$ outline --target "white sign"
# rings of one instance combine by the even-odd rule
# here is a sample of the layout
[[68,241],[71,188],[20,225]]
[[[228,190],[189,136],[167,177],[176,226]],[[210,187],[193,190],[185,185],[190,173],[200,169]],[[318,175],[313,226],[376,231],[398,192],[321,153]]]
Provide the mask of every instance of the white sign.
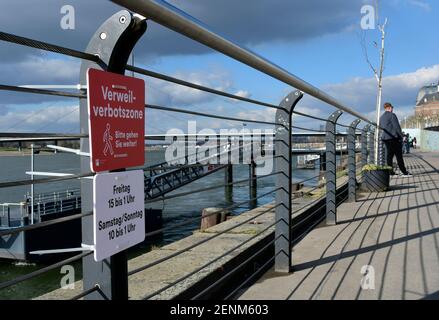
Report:
[[144,187],[144,178],[142,169],[133,171],[96,174],[93,179],[94,209],[94,240],[95,246],[94,257],[95,261],[100,261],[143,241],[145,237]]

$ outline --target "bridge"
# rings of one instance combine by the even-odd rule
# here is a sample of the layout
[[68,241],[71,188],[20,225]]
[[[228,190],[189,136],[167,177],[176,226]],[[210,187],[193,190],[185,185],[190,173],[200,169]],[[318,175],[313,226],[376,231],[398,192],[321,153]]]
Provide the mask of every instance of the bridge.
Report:
[[[233,175],[230,170],[230,164],[209,164],[213,160],[217,160],[222,156],[231,154],[231,144],[226,144],[224,150],[217,150],[217,153],[199,160],[195,165],[170,165],[167,161],[144,168],[145,202],[161,197],[190,183],[198,180],[222,169],[226,169],[226,180],[229,184],[233,184]],[[72,188],[65,190],[59,190],[48,193],[26,194],[22,203],[1,203],[0,227],[4,228],[24,226],[27,222],[23,218],[35,212],[35,221],[42,221],[40,216],[50,217],[51,214],[62,213],[77,213],[81,208],[81,193],[79,188]],[[315,161],[319,160],[321,170],[325,171],[325,155],[326,149],[324,143],[305,144],[293,144],[292,154],[298,156],[298,165],[303,167],[306,163],[311,162],[314,169]],[[51,141],[78,140],[78,135],[38,134],[30,134],[0,133],[0,142]],[[28,171],[27,174],[41,176],[71,176],[74,174],[68,174],[33,171]],[[39,151],[43,150],[47,151],[56,150],[79,153],[78,150],[48,145],[44,150],[39,147]],[[242,157],[244,143],[254,144],[245,140],[245,136],[239,136],[238,147],[235,147]],[[340,155],[347,154],[347,144],[337,143],[336,154]],[[147,135],[145,139],[152,139],[165,140],[167,136]],[[197,136],[184,135],[183,138],[197,140]],[[360,152],[361,144],[356,143],[356,153]],[[346,137],[348,133],[339,133],[339,137]],[[300,132],[292,136],[304,136]],[[187,162],[188,154],[183,162]],[[255,167],[255,163],[248,165]],[[0,257],[2,256],[0,247]]]
[[[81,194],[80,189],[75,188],[71,189],[61,190],[48,193],[39,193],[34,195],[26,194],[23,203],[1,203],[0,228],[21,227],[27,224],[22,218],[35,213],[35,222],[42,221],[41,217],[64,212],[73,213],[80,211],[81,207]],[[151,200],[165,195],[188,184],[218,171],[228,165],[222,165],[198,164],[190,166],[173,166],[163,162],[144,169],[145,201]],[[38,172],[33,172],[34,175],[55,175],[47,172]],[[64,174],[55,173],[60,176],[68,176],[73,174]],[[1,250],[0,246],[0,257],[2,257]]]
[[[51,252],[60,255],[58,261],[0,282],[0,291],[15,288],[48,272],[56,272],[63,266],[80,263],[82,267],[82,278],[76,279],[72,291],[56,287],[48,292],[25,296],[29,299],[114,300],[142,299],[272,299],[337,299],[435,298],[438,292],[437,219],[435,208],[437,164],[437,153],[405,156],[415,176],[409,179],[392,177],[389,191],[376,193],[363,192],[358,188],[364,181],[363,167],[368,164],[383,165],[386,151],[375,142],[382,129],[367,117],[293,74],[212,31],[185,13],[160,0],[112,0],[125,8],[107,19],[91,38],[88,46],[82,51],[2,32],[0,41],[81,59],[79,90],[72,92],[0,84],[0,90],[32,94],[50,95],[79,100],[81,135],[21,133],[6,133],[0,137],[4,141],[50,141],[79,139],[81,173],[28,180],[0,182],[0,189],[80,179],[81,212],[71,215],[0,230],[0,240],[6,242],[13,236],[25,237],[28,232],[37,230],[44,236],[50,230],[58,232],[55,239],[62,238],[65,224],[73,221],[81,226],[81,246]],[[274,128],[272,160],[275,164],[272,172],[263,176],[257,176],[257,158],[250,159],[248,179],[240,181],[249,183],[249,198],[195,217],[184,217],[176,223],[145,234],[146,239],[159,233],[214,217],[216,221],[228,211],[269,196],[273,199],[224,222],[159,248],[133,256],[129,248],[101,262],[93,261],[93,199],[89,155],[89,136],[86,70],[90,67],[120,74],[130,71],[141,77],[151,77],[211,94],[275,110],[274,121],[257,119],[251,114],[246,118],[189,110],[184,108],[145,104],[145,108],[165,113],[256,124]],[[277,104],[239,96],[128,64],[128,58],[135,45],[146,31],[146,16],[149,21],[162,25],[294,88]],[[163,163],[150,169],[144,179],[149,197],[146,203],[173,198],[183,199],[190,193],[198,194],[236,184],[231,178],[233,163],[228,149],[227,163],[214,165],[185,162],[179,166]],[[293,155],[320,154],[324,159],[323,182],[298,194],[293,188]],[[220,169],[226,169],[225,183],[204,188],[165,196],[169,192]],[[305,95],[316,98],[334,110],[327,119],[294,110]],[[324,146],[309,148],[293,148],[293,135],[324,137]],[[268,191],[258,192],[257,181],[268,176],[275,177],[275,187]],[[295,122],[296,116],[322,123],[324,129],[303,128]],[[346,170],[339,172],[337,164],[343,152],[347,158]],[[349,123],[338,122],[343,114],[351,115]],[[318,178],[320,174],[295,183],[300,184]],[[163,140],[164,134],[147,139]],[[249,140],[252,147],[256,138],[250,135]],[[371,292],[372,283],[380,289]]]

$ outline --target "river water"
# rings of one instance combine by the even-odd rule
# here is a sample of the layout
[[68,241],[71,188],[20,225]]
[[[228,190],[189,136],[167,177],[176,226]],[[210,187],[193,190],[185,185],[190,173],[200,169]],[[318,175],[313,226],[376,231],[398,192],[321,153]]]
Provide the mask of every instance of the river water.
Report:
[[[232,196],[226,197],[225,188],[221,188],[187,195],[183,197],[170,199],[149,204],[147,208],[163,209],[163,218],[164,226],[170,229],[163,234],[163,240],[156,244],[161,245],[169,243],[190,235],[195,230],[199,228],[200,221],[184,227],[171,227],[189,218],[199,217],[203,209],[207,207],[225,207],[248,200],[249,196],[248,181],[233,186]],[[61,277],[60,270],[55,270],[44,275],[4,289],[0,289],[0,299],[28,299],[59,287]],[[56,154],[43,154],[35,155],[34,171],[42,171],[72,173],[79,173],[79,157],[73,154],[60,153]],[[25,172],[30,170],[30,155],[25,156],[0,156],[1,182],[30,179]],[[23,263],[6,260],[0,260],[0,283],[40,268],[45,265]],[[211,186],[224,183],[224,169],[174,191],[178,193],[201,189]],[[0,189],[0,203],[24,201],[25,194],[30,192],[30,186]],[[62,191],[71,188],[79,188],[79,182],[74,180],[46,184],[35,185],[35,194]],[[268,193],[275,188],[275,176],[265,177],[257,180],[258,194]],[[146,151],[146,165],[153,165],[164,161],[164,150]],[[293,182],[307,179],[318,175],[318,165],[317,169],[293,170]],[[248,165],[234,165],[233,174],[234,181],[247,179],[249,175]],[[235,215],[251,209],[250,204],[245,204],[233,209],[231,214]],[[258,199],[257,206],[270,202],[274,199],[274,193]],[[74,266],[76,272],[75,279],[81,279],[81,265],[79,261]],[[149,251],[149,247],[137,249],[134,255]],[[314,186],[317,182],[317,178],[306,182],[305,185]]]

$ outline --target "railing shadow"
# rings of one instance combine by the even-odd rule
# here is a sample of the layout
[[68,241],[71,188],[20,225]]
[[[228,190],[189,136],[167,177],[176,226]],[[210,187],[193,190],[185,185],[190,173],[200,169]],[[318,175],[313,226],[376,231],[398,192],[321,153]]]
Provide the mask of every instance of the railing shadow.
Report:
[[[309,270],[307,274],[302,278],[296,286],[286,298],[288,300],[300,289],[302,285],[311,275],[317,266],[317,265],[313,266],[310,266],[311,270]],[[326,253],[336,241],[343,233],[349,226],[350,225],[346,225],[341,231],[337,233],[333,239],[324,250],[321,255],[319,260],[324,258],[322,257],[324,257]],[[366,202],[364,202],[360,204],[361,205],[357,209],[354,215],[355,218],[359,213],[361,209],[365,204],[366,206]],[[300,270],[299,266],[294,264],[293,269],[294,273],[295,272]],[[372,196],[371,195],[370,193],[368,197]]]
[[[292,299],[300,291],[300,296],[307,295],[309,299],[319,298],[319,293],[323,290],[332,290],[329,299],[336,299],[343,285],[347,283],[348,274],[355,261],[360,255],[369,254],[367,263],[372,264],[378,251],[385,249],[383,258],[379,258],[384,264],[379,282],[377,274],[377,299],[383,299],[385,294],[385,287],[392,285],[401,285],[401,299],[407,299],[407,294],[414,293],[411,287],[414,281],[410,276],[409,272],[413,267],[414,259],[419,259],[417,279],[417,285],[420,289],[415,294],[424,295],[426,300],[439,299],[439,291],[428,295],[428,280],[431,276],[431,254],[439,256],[439,246],[437,236],[439,232],[439,228],[435,225],[433,215],[437,215],[439,204],[437,192],[439,188],[421,188],[431,182],[436,186],[436,180],[427,176],[424,164],[431,166],[426,160],[414,156],[411,161],[416,164],[420,163],[416,172],[407,185],[397,185],[387,192],[386,196],[379,196],[379,193],[370,193],[352,213],[353,218],[338,222],[346,225],[332,237],[330,242],[323,251],[318,258],[301,263],[294,263],[294,272],[307,271],[306,274],[300,275],[300,281],[290,290],[286,299]],[[337,263],[342,260],[351,259],[343,272],[338,274],[339,282],[332,286],[326,284]],[[338,253],[327,256],[325,255],[342,235],[345,234],[345,242]],[[376,243],[366,246],[362,246],[368,238],[373,225],[380,227],[372,233]],[[355,245],[356,249],[346,250],[349,243],[357,236],[361,237]],[[332,264],[324,274],[316,272],[318,268],[328,264]],[[358,290],[353,299],[359,299],[364,292],[358,282]],[[397,276],[402,281],[398,284],[389,282],[395,279],[395,267],[399,268]],[[390,232],[390,240],[380,242],[380,238],[385,235]],[[312,284],[306,284],[307,280],[311,283],[315,276],[319,281]],[[400,192],[416,188],[416,192]],[[386,209],[380,208],[383,204],[386,199]],[[360,222],[352,230],[353,222]],[[396,215],[394,220],[388,220],[392,215]],[[399,256],[396,263],[394,259],[395,254]],[[398,245],[398,254],[393,250]],[[397,207],[390,211],[392,204]],[[369,221],[368,226],[364,225],[364,221]],[[400,183],[408,183],[406,178]],[[301,292],[305,288],[309,293]],[[369,211],[376,214],[368,215]],[[416,194],[414,198],[408,195]],[[378,224],[378,218],[383,218]],[[392,273],[392,280],[388,277]],[[329,296],[327,291],[325,297]]]
[[331,262],[335,262],[341,259],[358,256],[358,255],[372,251],[375,251],[384,248],[393,246],[400,243],[405,243],[411,240],[416,239],[427,236],[432,234],[439,233],[439,228],[435,228],[433,229],[413,234],[392,240],[377,244],[365,247],[359,248],[355,250],[348,251],[338,254],[318,259],[300,264],[296,264],[294,268],[295,271],[299,271],[317,267]]

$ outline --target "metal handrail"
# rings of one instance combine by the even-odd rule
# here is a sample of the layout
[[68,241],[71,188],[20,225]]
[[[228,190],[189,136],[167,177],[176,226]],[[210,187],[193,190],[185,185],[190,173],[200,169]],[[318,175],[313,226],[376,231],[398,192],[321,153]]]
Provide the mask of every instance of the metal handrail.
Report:
[[377,125],[364,116],[351,108],[346,106],[331,96],[314,86],[264,58],[212,31],[204,24],[190,15],[162,0],[110,0],[120,5],[177,32],[245,64],[270,76],[294,87],[312,96],[371,124]]
[[[374,124],[355,111],[343,105],[324,92],[272,63],[210,31],[199,22],[185,13],[160,0],[112,0],[116,3],[130,5],[135,11],[143,13],[153,20],[210,47],[287,84],[291,85],[327,103],[370,123]],[[0,39],[14,43],[81,58],[99,63],[100,60],[98,56],[37,41],[0,32]],[[7,235],[29,230],[45,227],[93,215],[92,211],[88,212],[11,229],[0,231],[0,235]],[[78,260],[92,254],[91,251],[60,262],[8,281],[0,283],[0,289],[5,288],[40,275],[56,268],[63,264]],[[25,93],[42,94],[76,98],[86,98],[85,91],[74,93],[32,88],[28,88],[6,85],[0,85],[0,90],[16,91]],[[90,177],[94,174],[88,172],[67,177],[40,179],[30,181],[0,182],[0,189],[19,185],[40,184],[79,178]],[[244,121],[240,119],[185,110],[180,110],[158,106],[148,106],[156,109],[235,121]],[[29,134],[21,139],[36,139],[43,140],[48,138],[73,139],[88,137],[88,135],[61,135],[41,134]],[[211,237],[173,254],[161,260],[172,258],[183,252],[208,241],[249,221],[245,220]],[[245,203],[265,196],[277,192],[280,187],[267,193],[248,199]],[[82,297],[92,292],[100,290],[99,286],[84,291],[75,298]],[[251,122],[263,124],[280,125],[272,122],[253,120],[245,120],[245,122]],[[307,129],[294,126],[290,127],[319,133],[323,136],[325,131]],[[283,204],[279,203],[265,212],[259,212],[259,216]],[[158,260],[151,264],[142,267],[143,270],[162,261]],[[225,185],[237,184],[243,181],[236,181]],[[299,182],[304,182],[319,177],[317,176]],[[18,138],[11,133],[10,139]],[[218,188],[223,186],[217,185],[209,188]],[[191,223],[190,218],[183,223]],[[235,204],[230,208],[239,206],[241,204]],[[247,102],[255,102],[252,100],[247,98]],[[134,274],[138,270],[133,270],[130,274]],[[252,180],[253,178],[242,180],[245,181]]]
[[[280,109],[280,107],[269,103],[232,94],[219,90],[193,83],[187,81],[149,70],[141,68],[135,66],[127,65],[126,70],[141,74],[150,77],[173,83],[183,86],[202,91],[236,100],[243,101],[249,103],[276,109]],[[310,115],[297,111],[293,111],[293,114],[296,115],[322,121],[326,121],[327,119],[315,116]]]
[[[30,141],[42,141],[65,140],[78,140],[81,138],[89,138],[89,134],[73,134],[51,133],[34,133],[12,132],[0,132],[0,143],[7,142]],[[217,134],[165,134],[148,134],[144,136],[145,140],[156,141],[165,140],[170,137],[186,137],[192,139],[196,139],[197,137],[216,136],[220,136]],[[311,137],[320,136],[324,137],[326,133],[320,130],[312,130],[305,128],[300,128],[309,131],[305,132],[292,132],[293,137],[307,136]],[[227,137],[254,136],[259,136],[255,133],[247,134],[233,134],[229,133]],[[347,132],[337,132],[336,136],[347,136]],[[274,134],[263,133],[260,135],[274,136]],[[361,129],[356,133],[357,137],[361,135]],[[292,128],[299,128],[296,126],[292,126]]]

